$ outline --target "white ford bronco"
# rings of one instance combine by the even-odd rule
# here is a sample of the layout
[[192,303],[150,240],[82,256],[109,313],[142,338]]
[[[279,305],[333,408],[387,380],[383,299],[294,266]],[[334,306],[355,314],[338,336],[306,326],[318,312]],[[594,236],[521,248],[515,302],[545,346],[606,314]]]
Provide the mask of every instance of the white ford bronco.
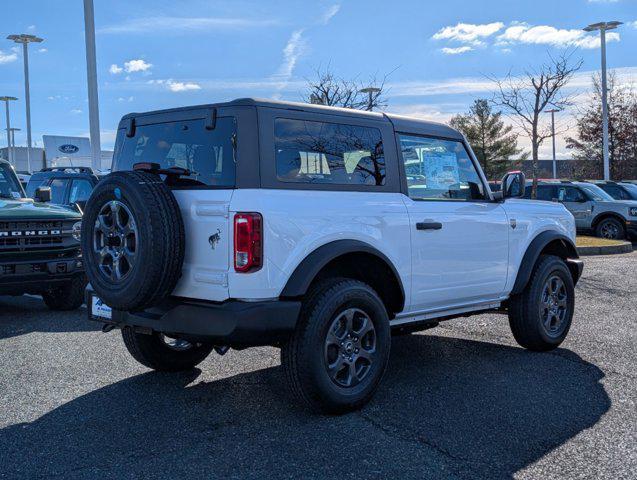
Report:
[[83,214],[82,245],[90,285],[86,292],[90,318],[104,323],[104,332],[119,327],[130,355],[149,368],[165,371],[192,369],[211,353],[262,345],[280,346],[283,369],[295,397],[315,411],[337,413],[359,408],[369,400],[377,388],[388,363],[392,335],[435,327],[440,321],[486,311],[508,313],[511,329],[519,345],[540,352],[556,348],[568,334],[574,310],[574,287],[583,270],[575,248],[575,222],[562,204],[522,200],[524,177],[519,171],[505,175],[502,192],[493,193],[464,136],[447,126],[393,115],[292,103],[243,99],[226,103],[127,115],[119,123],[112,173],[96,186]]

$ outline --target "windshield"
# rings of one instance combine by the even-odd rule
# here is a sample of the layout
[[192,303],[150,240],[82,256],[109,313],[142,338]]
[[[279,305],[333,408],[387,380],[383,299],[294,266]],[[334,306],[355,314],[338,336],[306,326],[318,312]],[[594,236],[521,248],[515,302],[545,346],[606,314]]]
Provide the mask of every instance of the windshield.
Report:
[[233,187],[235,183],[236,151],[236,120],[232,117],[217,118],[215,129],[207,130],[204,119],[161,123],[148,125],[140,125],[135,130],[135,135],[131,138],[127,137],[124,130],[119,131],[118,148],[119,152],[114,162],[115,170],[132,170],[136,163],[145,162],[158,163],[162,168],[181,167],[191,171],[191,176],[183,176],[180,180],[180,185],[227,187]]
[[23,192],[18,180],[11,166],[5,163],[0,163],[0,198],[9,199],[19,199],[23,197]]
[[596,185],[592,184],[580,184],[580,187],[595,201],[615,201],[609,194]]
[[624,183],[622,185],[624,188],[629,194],[632,200],[637,200],[637,185],[634,184]]

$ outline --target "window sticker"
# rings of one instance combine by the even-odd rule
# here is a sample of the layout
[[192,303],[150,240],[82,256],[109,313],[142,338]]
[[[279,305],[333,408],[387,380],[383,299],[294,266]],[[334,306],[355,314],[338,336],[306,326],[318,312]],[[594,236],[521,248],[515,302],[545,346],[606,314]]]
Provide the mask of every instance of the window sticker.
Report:
[[443,154],[431,155],[431,153],[423,151],[422,162],[426,179],[427,188],[432,189],[447,189],[452,185],[460,184],[460,177],[457,159],[455,154]]

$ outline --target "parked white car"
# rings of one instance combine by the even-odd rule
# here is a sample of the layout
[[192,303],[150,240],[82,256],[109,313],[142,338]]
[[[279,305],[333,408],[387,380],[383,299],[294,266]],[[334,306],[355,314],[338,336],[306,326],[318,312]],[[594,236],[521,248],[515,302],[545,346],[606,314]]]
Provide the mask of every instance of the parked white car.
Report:
[[90,318],[104,322],[105,329],[121,328],[126,347],[137,360],[152,369],[170,371],[193,368],[213,351],[262,345],[281,346],[283,366],[292,390],[301,401],[318,412],[341,412],[358,408],[370,399],[379,384],[389,358],[391,333],[424,330],[443,320],[488,311],[508,312],[512,331],[519,344],[536,352],[557,348],[569,332],[574,308],[574,286],[583,270],[575,249],[575,218],[560,204],[511,198],[511,191],[524,192],[524,175],[515,172],[503,178],[503,192],[492,193],[473,153],[461,134],[447,126],[398,116],[302,104],[244,99],[222,104],[127,115],[119,125],[112,173],[97,185],[85,209],[82,237],[86,268],[92,285],[87,292]]

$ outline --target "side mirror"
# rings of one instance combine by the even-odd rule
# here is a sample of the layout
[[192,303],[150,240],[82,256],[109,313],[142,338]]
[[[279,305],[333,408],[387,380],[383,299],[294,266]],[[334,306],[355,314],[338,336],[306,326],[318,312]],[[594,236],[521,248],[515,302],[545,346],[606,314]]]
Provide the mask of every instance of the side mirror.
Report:
[[51,201],[51,188],[49,187],[38,187],[35,192],[34,196],[34,200],[41,203],[46,203]]
[[507,172],[503,177],[501,182],[502,188],[502,195],[504,199],[509,198],[524,198],[525,194],[526,178],[523,172],[519,171]]

